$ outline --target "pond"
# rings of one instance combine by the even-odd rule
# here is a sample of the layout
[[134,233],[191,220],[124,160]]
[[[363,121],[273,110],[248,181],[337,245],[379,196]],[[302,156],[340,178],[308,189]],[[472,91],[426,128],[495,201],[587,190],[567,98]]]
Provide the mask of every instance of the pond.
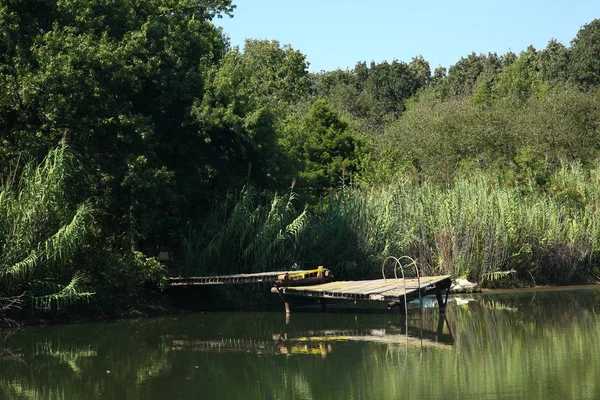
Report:
[[335,307],[326,312],[294,312],[287,321],[284,312],[218,312],[119,322],[37,327],[0,331],[0,399],[6,399],[415,399],[419,398],[502,399],[598,399],[600,389],[600,287],[562,290],[532,290],[476,295],[450,296],[446,314],[441,316],[434,302],[425,302],[425,307],[410,311],[407,318],[397,313],[360,313],[350,309]]

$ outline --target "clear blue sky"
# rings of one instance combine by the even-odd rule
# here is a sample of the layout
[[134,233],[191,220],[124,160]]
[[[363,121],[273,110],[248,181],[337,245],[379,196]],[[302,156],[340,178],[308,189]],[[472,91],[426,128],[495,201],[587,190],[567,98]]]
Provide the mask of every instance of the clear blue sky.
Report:
[[416,55],[421,55],[431,64],[432,70],[439,65],[448,67],[473,51],[480,53],[494,52],[503,54],[511,50],[517,54],[531,44],[538,49],[546,47],[548,40],[554,38],[568,47],[582,25],[600,17],[600,0],[516,0],[494,1],[487,0],[445,1],[436,0],[424,1],[383,0],[377,1],[333,0],[233,0],[237,7],[232,18],[227,17],[215,20],[230,37],[232,45],[242,46],[245,38],[278,40],[282,44],[289,44],[306,55],[312,71],[353,68],[357,61],[378,62],[395,59],[408,62]]

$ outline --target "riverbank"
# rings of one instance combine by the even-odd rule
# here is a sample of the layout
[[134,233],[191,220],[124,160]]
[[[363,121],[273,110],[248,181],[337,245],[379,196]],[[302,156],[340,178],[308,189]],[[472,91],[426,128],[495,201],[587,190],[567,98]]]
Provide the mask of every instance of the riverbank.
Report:
[[[8,324],[6,320],[0,320],[0,329],[10,329],[23,327],[49,325],[62,325],[131,320],[212,312],[262,312],[266,311],[283,312],[283,305],[279,298],[269,293],[270,286],[263,285],[264,293],[244,288],[218,287],[220,288],[204,287],[188,290],[188,296],[182,297],[164,292],[160,293],[160,299],[155,301],[151,304],[141,304],[109,314],[96,310],[89,310],[85,312],[33,317],[29,315],[20,319],[14,319]],[[524,293],[551,292],[586,290],[595,290],[600,289],[600,283],[595,284],[555,286],[544,285],[534,286],[524,286],[505,288],[482,288],[478,286],[464,290],[455,290],[451,292],[450,298],[466,295],[484,294],[494,295],[498,294],[517,295]],[[358,313],[371,311],[384,312],[385,308],[383,303],[379,307],[372,305],[367,308],[344,308],[344,304],[353,304],[348,301],[339,303],[336,308],[342,308],[349,311],[353,309]],[[308,310],[319,312],[320,307],[313,306],[313,302],[303,299],[298,302],[300,312]],[[202,299],[210,298],[217,299],[209,303],[202,303]],[[199,292],[206,292],[199,296]],[[15,314],[12,318],[19,318]],[[194,298],[199,301],[194,302]]]

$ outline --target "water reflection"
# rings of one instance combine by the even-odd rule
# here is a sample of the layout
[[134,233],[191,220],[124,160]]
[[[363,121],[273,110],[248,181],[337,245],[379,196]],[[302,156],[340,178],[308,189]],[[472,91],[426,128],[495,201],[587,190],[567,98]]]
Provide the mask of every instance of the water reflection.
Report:
[[[423,347],[430,346],[451,346],[454,341],[444,314],[438,315],[436,331],[425,326],[425,320],[430,321],[431,317],[422,311],[419,319],[400,317],[397,324],[388,321],[385,326],[377,328],[330,329],[299,331],[286,331],[282,333],[273,333],[270,339],[259,338],[254,339],[242,337],[235,338],[229,337],[214,338],[207,340],[189,340],[186,335],[179,338],[168,335],[171,345],[170,350],[189,352],[199,351],[208,352],[246,352],[260,354],[309,355],[318,355],[324,357],[333,350],[339,342],[361,342],[382,343],[390,345],[414,345]],[[420,321],[420,326],[411,325]]]
[[440,317],[437,308],[426,308],[405,318],[397,314],[298,313],[286,324],[283,313],[217,313],[113,323],[29,328],[16,331],[0,331],[0,398],[88,399],[267,398],[443,398],[595,398],[600,391],[600,341],[596,338],[600,328],[600,289],[511,293],[452,298],[445,317]]

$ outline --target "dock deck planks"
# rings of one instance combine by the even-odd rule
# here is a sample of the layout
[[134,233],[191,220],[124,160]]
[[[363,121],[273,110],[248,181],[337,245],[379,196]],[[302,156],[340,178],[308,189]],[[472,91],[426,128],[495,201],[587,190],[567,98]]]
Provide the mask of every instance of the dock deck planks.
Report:
[[405,279],[407,280],[383,279],[359,281],[339,281],[309,286],[295,287],[294,286],[278,288],[279,292],[283,295],[318,298],[323,299],[339,299],[394,302],[403,302],[406,294],[407,301],[415,298],[429,294],[439,287],[445,288],[449,286],[451,275],[438,276]]
[[285,280],[286,284],[305,282],[314,283],[326,282],[333,279],[328,270],[322,267],[312,270],[305,270],[283,271],[242,274],[190,277],[172,277],[167,279],[167,287],[180,287],[210,285],[233,284],[268,283],[275,283],[279,281]]
[[248,274],[237,274],[212,276],[190,277],[172,277],[168,279],[167,286],[187,286],[206,285],[225,284],[248,283],[262,283],[260,282],[274,283],[280,275],[289,273],[291,271],[280,271],[278,272],[271,272]]

